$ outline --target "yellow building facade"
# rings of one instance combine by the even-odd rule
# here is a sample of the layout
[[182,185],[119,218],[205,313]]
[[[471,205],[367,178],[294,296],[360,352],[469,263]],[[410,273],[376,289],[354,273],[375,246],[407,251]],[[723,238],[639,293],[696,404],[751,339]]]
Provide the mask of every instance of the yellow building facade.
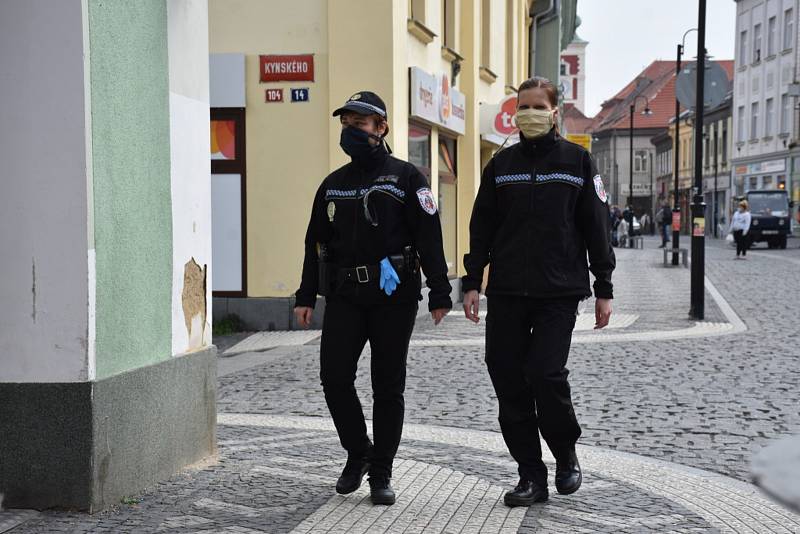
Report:
[[291,329],[291,299],[300,281],[306,227],[314,194],[325,176],[348,161],[338,144],[340,124],[330,113],[358,90],[372,90],[387,103],[390,131],[387,140],[396,156],[416,164],[428,177],[440,205],[446,257],[453,280],[463,274],[463,254],[468,251],[468,224],[482,169],[504,139],[481,129],[480,106],[493,107],[507,97],[528,75],[531,0],[274,0],[209,0],[209,41],[211,60],[212,153],[212,185],[214,189],[214,290],[217,318],[232,312],[247,318],[248,327],[262,329]]
[[[680,121],[678,148],[679,152],[678,182],[679,198],[679,203],[681,210],[681,229],[684,233],[688,231],[690,216],[690,206],[692,199],[692,189],[694,181],[694,128],[692,120],[684,117],[684,112]],[[672,150],[669,155],[671,159],[668,166],[671,171],[669,176],[659,177],[658,191],[665,191],[665,199],[671,207],[675,207],[674,192],[674,179],[673,168],[675,144],[675,122],[671,121],[667,130],[669,137],[672,141]]]

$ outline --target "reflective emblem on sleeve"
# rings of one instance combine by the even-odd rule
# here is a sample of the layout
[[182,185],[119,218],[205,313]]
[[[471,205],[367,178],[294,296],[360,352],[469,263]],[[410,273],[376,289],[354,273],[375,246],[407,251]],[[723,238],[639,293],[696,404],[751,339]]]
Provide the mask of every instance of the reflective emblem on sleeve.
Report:
[[602,178],[600,175],[595,175],[593,179],[595,191],[599,199],[604,203],[607,201],[607,195],[604,186]]
[[437,212],[437,208],[436,204],[434,200],[432,191],[428,188],[422,188],[417,191],[417,195],[421,206],[423,210],[427,213],[431,215],[435,214]]

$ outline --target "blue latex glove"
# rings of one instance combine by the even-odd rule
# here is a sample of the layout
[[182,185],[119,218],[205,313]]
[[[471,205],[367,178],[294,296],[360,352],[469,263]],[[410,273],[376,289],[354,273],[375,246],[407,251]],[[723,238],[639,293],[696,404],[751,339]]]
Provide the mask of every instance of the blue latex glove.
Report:
[[381,267],[380,288],[389,296],[393,293],[400,281],[399,277],[388,258],[384,258],[380,263]]

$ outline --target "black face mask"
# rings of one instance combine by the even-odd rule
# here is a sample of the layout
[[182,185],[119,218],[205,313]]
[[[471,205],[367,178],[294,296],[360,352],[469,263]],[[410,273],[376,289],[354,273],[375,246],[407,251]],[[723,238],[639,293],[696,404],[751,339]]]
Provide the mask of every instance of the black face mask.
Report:
[[373,138],[382,141],[382,138],[366,132],[353,126],[349,126],[342,129],[340,139],[340,145],[344,152],[354,159],[360,159],[367,158],[375,154],[382,149],[382,145],[372,145],[369,138]]

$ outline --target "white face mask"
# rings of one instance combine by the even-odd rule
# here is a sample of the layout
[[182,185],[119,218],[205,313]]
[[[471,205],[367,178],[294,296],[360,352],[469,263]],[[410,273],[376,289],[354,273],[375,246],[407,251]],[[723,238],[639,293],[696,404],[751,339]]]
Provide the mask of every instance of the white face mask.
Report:
[[554,127],[554,116],[555,110],[522,109],[517,111],[515,117],[516,125],[527,139],[533,139],[544,136]]

